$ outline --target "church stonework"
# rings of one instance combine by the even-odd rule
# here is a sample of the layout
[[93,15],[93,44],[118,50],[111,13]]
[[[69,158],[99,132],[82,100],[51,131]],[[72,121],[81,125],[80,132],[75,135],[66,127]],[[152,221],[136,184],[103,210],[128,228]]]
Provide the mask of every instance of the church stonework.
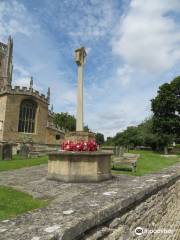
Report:
[[12,88],[12,71],[13,67],[12,64],[13,42],[10,36],[7,44],[0,43],[0,143],[5,141],[13,143],[29,142],[37,144],[47,144],[45,145],[59,144],[60,140],[64,138],[64,132],[60,129],[56,128],[53,123],[53,119],[54,113],[48,109],[50,98],[50,88],[46,96],[33,89],[33,80],[31,77],[29,88],[25,87],[16,86]]
[[1,43],[0,44],[0,87],[9,86],[11,86],[12,78],[12,74],[13,68],[12,61],[13,45],[13,41],[11,37],[9,37],[8,42],[7,44]]

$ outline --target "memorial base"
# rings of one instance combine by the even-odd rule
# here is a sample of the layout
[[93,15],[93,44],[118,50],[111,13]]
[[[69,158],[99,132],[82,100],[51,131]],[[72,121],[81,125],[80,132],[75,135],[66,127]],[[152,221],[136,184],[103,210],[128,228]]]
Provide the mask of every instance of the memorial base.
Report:
[[72,142],[84,141],[95,140],[95,134],[91,132],[77,131],[75,132],[69,132],[65,134],[65,140],[74,141]]
[[49,154],[48,169],[48,174],[47,178],[49,179],[62,181],[65,182],[94,182],[106,180],[111,178],[111,153],[104,153],[100,152],[96,151],[98,152],[67,152],[53,153]]

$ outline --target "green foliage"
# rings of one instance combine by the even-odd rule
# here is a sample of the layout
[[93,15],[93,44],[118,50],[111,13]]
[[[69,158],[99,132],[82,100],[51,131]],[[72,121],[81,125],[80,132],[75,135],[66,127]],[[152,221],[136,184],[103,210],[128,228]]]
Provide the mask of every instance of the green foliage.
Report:
[[180,143],[180,77],[176,77],[171,83],[166,83],[160,86],[158,92],[157,96],[151,100],[151,107],[153,112],[153,116],[137,126],[130,126],[125,130],[116,134],[114,138],[108,138],[104,145],[121,145],[133,147],[140,145],[153,147],[151,148],[161,150],[165,147],[165,148],[174,141],[177,143]]
[[13,156],[13,159],[8,161],[0,160],[0,171],[5,171],[9,170],[18,169],[20,168],[33,166],[47,163],[48,161],[48,157],[46,156],[36,158],[20,159],[19,156],[15,155],[17,156]]
[[84,130],[85,132],[89,132],[90,130],[87,124],[85,127],[84,125]]
[[141,139],[141,143],[140,145],[152,147],[151,148],[154,150],[158,148],[159,144],[159,139],[157,135],[153,133],[153,125],[152,116],[151,118],[147,119],[139,125],[137,127],[138,132],[139,136],[139,139]]
[[104,135],[101,133],[96,133],[95,137],[96,141],[96,142],[98,145],[102,145],[104,142]]
[[171,83],[166,83],[160,86],[158,92],[157,96],[155,98],[151,100],[151,107],[154,114],[153,119],[153,132],[157,134],[161,140],[161,145],[166,146],[171,143],[175,140],[179,138],[180,134],[180,77],[176,77]]
[[114,146],[115,145],[114,140],[114,138],[112,137],[107,137],[106,142],[105,140],[104,145],[109,146]]
[[180,161],[178,158],[179,157],[168,157],[168,158],[163,156],[158,153],[157,153],[150,151],[145,151],[141,150],[137,151],[133,150],[134,151],[130,151],[130,152],[138,154],[140,154],[140,158],[137,161],[137,169],[136,173],[134,173],[131,171],[123,171],[126,169],[120,168],[113,168],[113,173],[119,174],[120,173],[132,175],[140,176],[151,173],[157,172],[164,168],[174,164]]
[[7,219],[11,218],[23,213],[37,208],[41,208],[46,206],[47,205],[47,201],[40,200],[36,199],[33,199],[30,195],[23,192],[17,191],[9,187],[1,186],[0,187],[0,220]]
[[120,145],[131,146],[135,147],[134,146],[140,145],[141,141],[140,136],[139,136],[137,127],[131,126],[129,127],[125,130],[125,131],[121,133],[117,133],[114,139],[115,141],[115,145]]
[[154,149],[158,143],[158,139],[156,135],[152,133],[152,118],[148,118],[150,119],[146,119],[144,122],[137,126],[131,126],[122,132],[117,133],[114,138],[107,138],[105,145],[116,145],[132,147],[141,146],[150,146]]
[[[54,124],[59,127],[65,130],[66,131],[75,131],[76,129],[76,118],[72,115],[71,115],[66,112],[62,112],[60,113],[55,113],[54,120]],[[84,130],[85,132],[89,132],[90,130],[87,124],[85,127],[84,125]]]
[[54,122],[55,125],[64,129],[67,131],[75,131],[76,127],[76,121],[75,117],[71,115],[66,112],[67,113],[60,112],[62,113],[55,113]]

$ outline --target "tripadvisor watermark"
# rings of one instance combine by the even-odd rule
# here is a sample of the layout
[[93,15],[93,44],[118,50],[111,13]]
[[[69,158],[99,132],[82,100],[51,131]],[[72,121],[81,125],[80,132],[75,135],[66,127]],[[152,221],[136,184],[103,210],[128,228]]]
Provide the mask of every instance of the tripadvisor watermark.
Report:
[[135,234],[139,236],[144,234],[148,234],[146,233],[151,234],[173,234],[174,232],[174,230],[172,229],[160,228],[162,229],[150,229],[139,227],[138,226],[135,230]]

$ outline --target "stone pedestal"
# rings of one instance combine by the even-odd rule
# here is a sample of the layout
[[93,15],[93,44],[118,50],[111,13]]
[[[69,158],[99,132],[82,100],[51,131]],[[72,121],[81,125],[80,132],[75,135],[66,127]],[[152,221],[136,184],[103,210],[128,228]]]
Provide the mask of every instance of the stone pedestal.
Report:
[[64,181],[65,182],[94,182],[99,181],[106,180],[111,178],[111,153],[104,153],[100,152],[96,151],[98,152],[65,152],[53,153],[49,154],[48,169],[48,179]]
[[65,140],[69,140],[74,142],[83,141],[95,140],[95,134],[91,132],[77,131],[75,132],[69,132],[65,134]]

